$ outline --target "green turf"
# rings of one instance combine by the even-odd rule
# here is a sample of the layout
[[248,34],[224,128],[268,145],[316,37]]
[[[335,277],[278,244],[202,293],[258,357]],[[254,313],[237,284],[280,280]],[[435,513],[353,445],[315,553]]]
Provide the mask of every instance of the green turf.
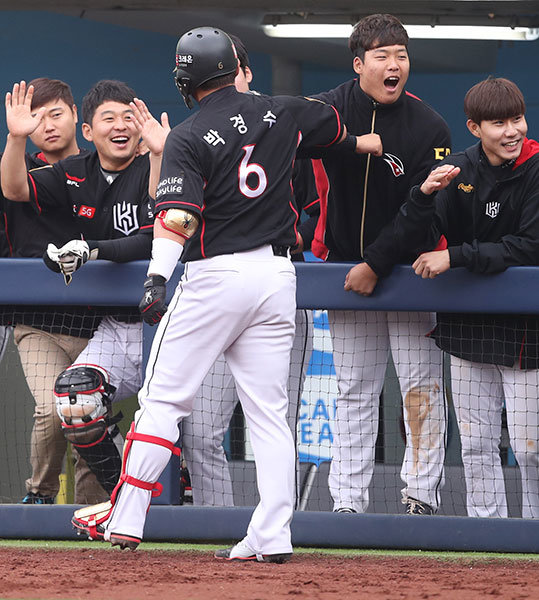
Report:
[[[297,548],[293,550],[298,554],[305,554],[312,553],[350,557],[370,556],[377,557],[416,557],[431,558],[443,560],[483,560],[495,559],[518,560],[539,560],[539,554],[493,553],[469,552],[410,551],[384,550],[308,548]],[[85,541],[26,540],[14,540],[0,539],[0,548],[59,549],[63,550],[87,548],[117,551],[104,543]],[[144,542],[137,551],[197,551],[210,552],[224,545],[221,544],[157,543]]]

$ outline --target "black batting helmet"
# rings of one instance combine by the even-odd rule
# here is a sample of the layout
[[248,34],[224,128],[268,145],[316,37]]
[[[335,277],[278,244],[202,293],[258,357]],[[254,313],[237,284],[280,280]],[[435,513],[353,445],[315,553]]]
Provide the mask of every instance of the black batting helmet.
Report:
[[212,79],[236,72],[238,68],[238,60],[234,46],[228,35],[222,30],[212,27],[199,27],[185,33],[178,41],[176,51],[176,67],[174,71],[175,82],[188,107],[192,108],[193,104],[191,96],[199,86]]

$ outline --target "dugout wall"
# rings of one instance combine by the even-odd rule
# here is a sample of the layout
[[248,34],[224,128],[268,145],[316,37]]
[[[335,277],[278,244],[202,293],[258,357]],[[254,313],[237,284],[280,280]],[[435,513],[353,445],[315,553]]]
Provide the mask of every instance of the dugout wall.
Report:
[[[456,269],[433,281],[417,278],[408,267],[397,267],[388,279],[381,281],[374,296],[366,298],[342,291],[342,283],[349,264],[299,264],[298,269],[298,305],[310,309],[333,308],[377,310],[445,310],[450,311],[536,313],[539,290],[538,268],[516,267],[496,276],[475,276],[463,269]],[[296,513],[294,520],[294,543],[302,545],[475,550],[527,552],[539,552],[539,522],[520,519],[472,519],[455,516],[440,516],[421,518],[391,514],[336,515],[331,512],[309,511]],[[38,301],[48,304],[82,304],[132,306],[138,303],[146,266],[144,261],[122,265],[110,263],[88,263],[67,288],[61,278],[43,268],[41,261],[7,259],[0,262],[0,277],[4,284],[0,294],[0,304],[34,304]],[[242,507],[228,509],[181,506],[157,506],[151,509],[146,533],[147,539],[232,539],[241,537],[252,508]],[[69,522],[72,506],[29,506],[2,504],[0,508],[0,537],[73,538]],[[9,415],[4,414],[0,461],[4,466],[15,461],[14,468],[25,469],[18,452],[6,444],[14,427]],[[163,477],[171,495],[170,483],[177,481],[177,472],[174,467]],[[319,474],[319,485],[324,486],[324,474]],[[0,485],[7,485],[4,473]],[[41,511],[47,511],[45,522]],[[13,392],[4,388],[4,395]]]

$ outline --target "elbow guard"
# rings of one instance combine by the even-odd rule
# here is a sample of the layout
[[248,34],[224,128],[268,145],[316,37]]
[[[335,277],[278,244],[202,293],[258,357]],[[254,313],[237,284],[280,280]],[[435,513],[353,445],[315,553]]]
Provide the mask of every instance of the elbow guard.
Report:
[[195,233],[199,225],[199,217],[193,213],[184,209],[174,209],[163,210],[158,213],[156,218],[160,220],[162,226],[167,230],[172,232],[182,237],[187,240]]

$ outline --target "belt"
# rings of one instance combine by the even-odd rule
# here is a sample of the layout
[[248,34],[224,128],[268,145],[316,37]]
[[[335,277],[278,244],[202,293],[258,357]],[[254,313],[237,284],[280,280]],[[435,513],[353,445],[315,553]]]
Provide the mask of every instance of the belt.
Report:
[[272,244],[273,255],[281,257],[290,258],[290,246]]

